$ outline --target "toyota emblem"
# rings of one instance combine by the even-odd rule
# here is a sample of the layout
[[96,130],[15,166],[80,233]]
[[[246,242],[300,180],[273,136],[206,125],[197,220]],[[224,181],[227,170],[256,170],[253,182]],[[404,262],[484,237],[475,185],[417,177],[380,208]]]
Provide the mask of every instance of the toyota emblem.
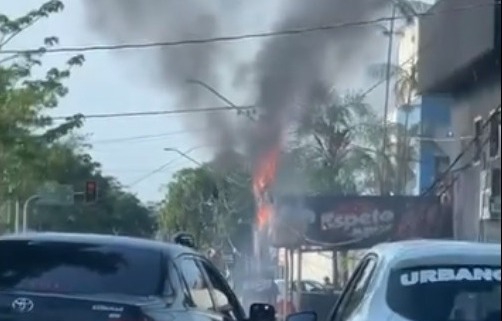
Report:
[[34,302],[31,300],[27,298],[18,298],[13,301],[11,306],[13,311],[17,312],[18,313],[28,313],[32,311],[34,307]]

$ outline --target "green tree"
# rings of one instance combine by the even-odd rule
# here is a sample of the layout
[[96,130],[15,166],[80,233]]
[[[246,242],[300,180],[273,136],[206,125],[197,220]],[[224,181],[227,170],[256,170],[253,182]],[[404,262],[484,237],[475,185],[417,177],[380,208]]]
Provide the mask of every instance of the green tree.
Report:
[[185,231],[193,234],[198,244],[207,245],[211,243],[213,237],[216,233],[215,226],[213,218],[215,210],[214,204],[217,196],[215,181],[208,171],[203,168],[198,168],[194,169],[183,169],[175,174],[172,181],[167,185],[167,195],[162,206],[160,216],[161,221],[160,225],[162,229],[172,233],[179,231]]
[[224,243],[229,238],[235,243],[243,227],[252,223],[254,216],[254,201],[251,193],[249,172],[242,168],[229,168],[217,170],[218,166],[213,162],[198,168],[183,169],[175,174],[172,181],[167,185],[167,193],[160,210],[160,225],[163,230],[172,233],[179,231],[186,231],[193,234],[200,246],[205,247],[217,247]]
[[[43,66],[42,61],[47,48],[57,45],[58,41],[57,37],[48,37],[37,51],[8,54],[2,51],[17,36],[41,20],[64,9],[61,1],[52,0],[23,16],[15,19],[0,14],[0,208],[6,199],[22,201],[35,194],[39,186],[45,182],[55,182],[72,186],[77,192],[82,191],[86,180],[93,179],[97,181],[100,189],[100,199],[96,204],[88,205],[77,199],[75,206],[66,207],[42,206],[36,203],[31,207],[29,227],[38,230],[90,232],[151,236],[156,227],[156,222],[150,210],[142,205],[135,196],[125,192],[116,180],[102,175],[99,165],[85,152],[86,146],[83,140],[74,136],[72,131],[82,125],[82,117],[78,114],[59,123],[47,115],[48,111],[57,107],[59,101],[69,92],[64,84],[74,67],[83,64],[84,58],[80,55],[73,57],[61,68]],[[46,70],[45,76],[38,78],[34,76],[35,71]],[[0,226],[0,233],[9,226]],[[0,221],[9,222],[8,218]]]
[[144,206],[134,195],[124,192],[121,186],[114,178],[103,176],[100,169],[100,164],[92,160],[91,156],[87,154],[79,139],[73,139],[52,145],[39,156],[44,160],[45,168],[35,180],[41,182],[51,181],[72,186],[76,192],[83,191],[86,181],[93,180],[97,182],[99,193],[98,201],[94,204],[85,204],[82,199],[77,197],[74,205],[62,207],[52,206],[33,206],[29,227],[36,230],[43,230],[114,234],[148,237],[153,235],[156,228],[156,220],[151,210]]
[[[411,134],[419,135],[418,126],[410,126],[409,122],[412,114],[416,109],[417,105],[413,103],[417,95],[418,82],[416,70],[416,63],[412,62],[406,66],[391,65],[391,74],[395,76],[394,91],[397,108],[403,112],[405,116],[404,124],[399,126],[395,124],[390,126],[394,128],[389,131],[390,139],[395,141],[395,143],[390,142],[395,151],[399,153],[398,157],[401,161],[394,164],[399,168],[390,171],[389,175],[393,172],[397,175],[399,175],[398,179],[399,185],[398,189],[401,193],[409,181],[415,174],[410,169],[408,164],[401,162],[410,159],[413,153],[413,148],[410,139]],[[370,67],[370,74],[377,79],[384,79],[388,65],[386,64],[378,64]],[[396,142],[403,145],[396,146]],[[386,179],[393,179],[391,178],[383,178]]]
[[310,191],[315,194],[321,193],[338,194],[355,194],[357,190],[357,183],[360,175],[365,175],[361,171],[371,158],[370,151],[359,146],[361,136],[371,118],[371,109],[362,96],[355,94],[340,95],[335,91],[322,89],[315,95],[316,99],[300,121],[296,133],[296,137],[292,144],[292,154],[299,166],[303,168],[308,178]]
[[57,107],[59,100],[67,94],[68,90],[63,83],[68,78],[73,67],[81,65],[85,59],[80,55],[71,58],[63,68],[52,67],[47,69],[45,77],[40,79],[33,77],[35,68],[42,68],[42,59],[47,48],[56,45],[59,40],[55,37],[47,37],[38,51],[9,54],[2,54],[2,50],[17,36],[39,21],[63,9],[62,2],[53,0],[46,3],[36,10],[30,11],[27,15],[14,19],[0,14],[0,183],[0,200],[5,199],[7,194],[26,195],[28,190],[32,189],[33,176],[38,172],[40,163],[39,151],[47,145],[56,141],[67,134],[73,129],[82,125],[82,118],[78,115],[72,117],[61,123],[57,123],[44,113],[49,110]]
[[[382,123],[376,123],[368,127],[364,135],[367,146],[371,156],[364,164],[364,175],[362,180],[364,188],[363,192],[376,195],[388,194],[401,195],[405,194],[407,184],[416,178],[415,167],[418,160],[418,152],[414,144],[412,135],[418,132],[418,125],[406,130],[403,125],[394,123],[388,124],[386,131]],[[382,150],[382,137],[386,134],[388,135],[386,151],[384,156]],[[411,132],[411,136],[406,134]]]

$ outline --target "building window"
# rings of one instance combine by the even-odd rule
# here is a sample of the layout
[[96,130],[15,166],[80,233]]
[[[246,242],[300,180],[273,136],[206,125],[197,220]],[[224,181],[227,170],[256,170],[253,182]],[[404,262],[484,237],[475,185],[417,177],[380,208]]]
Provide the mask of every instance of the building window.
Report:
[[490,115],[489,128],[489,155],[491,158],[495,158],[499,156],[500,148],[501,131],[501,127],[500,112],[494,112]]
[[483,123],[482,125],[483,120],[480,116],[474,120],[474,162],[476,163],[480,162],[482,154],[483,146],[482,138],[483,134]]

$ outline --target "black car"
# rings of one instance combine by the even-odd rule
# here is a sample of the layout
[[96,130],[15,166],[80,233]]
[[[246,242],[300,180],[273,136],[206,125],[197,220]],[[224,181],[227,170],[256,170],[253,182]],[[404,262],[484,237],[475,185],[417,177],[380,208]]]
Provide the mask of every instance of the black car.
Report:
[[236,321],[247,320],[260,321],[269,319],[273,314],[272,307],[264,305],[253,306],[252,318],[247,319],[241,305],[223,277],[205,257],[187,247],[147,240],[123,237],[79,234],[41,233],[37,234],[0,237],[0,320],[19,321],[208,321]]

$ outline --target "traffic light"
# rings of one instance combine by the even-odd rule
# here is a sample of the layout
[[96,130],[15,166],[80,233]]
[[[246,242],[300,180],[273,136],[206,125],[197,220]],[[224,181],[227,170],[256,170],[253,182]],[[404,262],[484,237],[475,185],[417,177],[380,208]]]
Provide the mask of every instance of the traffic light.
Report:
[[85,202],[89,203],[93,203],[97,201],[98,195],[97,181],[88,181],[86,182],[85,191]]

